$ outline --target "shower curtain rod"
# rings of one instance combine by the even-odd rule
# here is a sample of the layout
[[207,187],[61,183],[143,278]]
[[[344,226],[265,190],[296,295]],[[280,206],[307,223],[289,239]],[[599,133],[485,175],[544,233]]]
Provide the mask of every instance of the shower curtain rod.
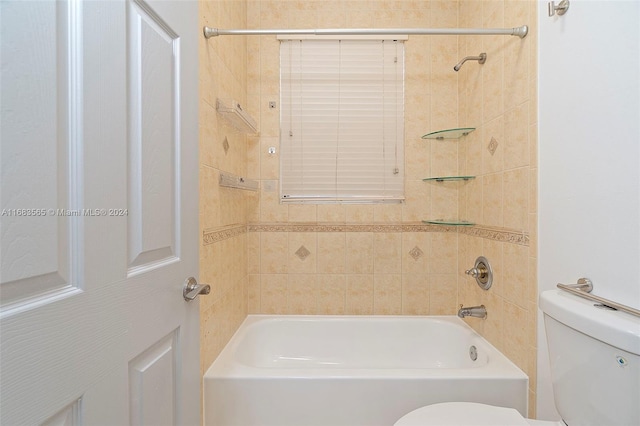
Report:
[[204,37],[208,39],[212,37],[227,35],[394,35],[398,34],[409,35],[509,35],[524,38],[528,32],[528,26],[524,25],[523,26],[511,28],[441,28],[404,28],[382,29],[365,28],[363,29],[222,29],[205,26],[203,29]]

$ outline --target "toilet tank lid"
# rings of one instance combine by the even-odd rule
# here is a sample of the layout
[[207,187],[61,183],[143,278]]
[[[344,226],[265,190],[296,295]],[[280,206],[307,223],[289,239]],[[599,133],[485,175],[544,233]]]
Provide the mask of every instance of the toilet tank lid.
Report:
[[545,314],[574,329],[618,348],[640,356],[640,318],[623,312],[598,308],[594,306],[594,302],[587,300],[563,291],[554,289],[542,292],[540,296],[540,308]]

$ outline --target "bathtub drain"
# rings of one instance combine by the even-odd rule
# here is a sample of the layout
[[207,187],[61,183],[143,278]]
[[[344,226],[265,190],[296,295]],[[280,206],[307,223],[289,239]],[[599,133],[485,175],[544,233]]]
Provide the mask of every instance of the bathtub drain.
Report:
[[472,345],[469,349],[469,355],[472,361],[476,361],[477,359],[477,349],[476,347]]

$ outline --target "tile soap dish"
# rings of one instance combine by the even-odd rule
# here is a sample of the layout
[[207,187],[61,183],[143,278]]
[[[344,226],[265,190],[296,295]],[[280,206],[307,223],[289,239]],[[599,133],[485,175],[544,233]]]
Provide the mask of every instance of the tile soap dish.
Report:
[[475,130],[475,128],[453,128],[455,129],[450,129],[433,132],[423,135],[421,139],[434,139],[438,140],[451,139],[458,139],[462,137],[467,135]]

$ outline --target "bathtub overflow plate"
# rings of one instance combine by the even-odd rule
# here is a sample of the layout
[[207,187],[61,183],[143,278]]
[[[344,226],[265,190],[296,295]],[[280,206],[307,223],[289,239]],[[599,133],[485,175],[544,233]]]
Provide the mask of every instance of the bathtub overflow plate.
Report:
[[472,361],[476,361],[478,356],[477,352],[477,348],[473,345],[469,347],[469,354],[470,358]]

